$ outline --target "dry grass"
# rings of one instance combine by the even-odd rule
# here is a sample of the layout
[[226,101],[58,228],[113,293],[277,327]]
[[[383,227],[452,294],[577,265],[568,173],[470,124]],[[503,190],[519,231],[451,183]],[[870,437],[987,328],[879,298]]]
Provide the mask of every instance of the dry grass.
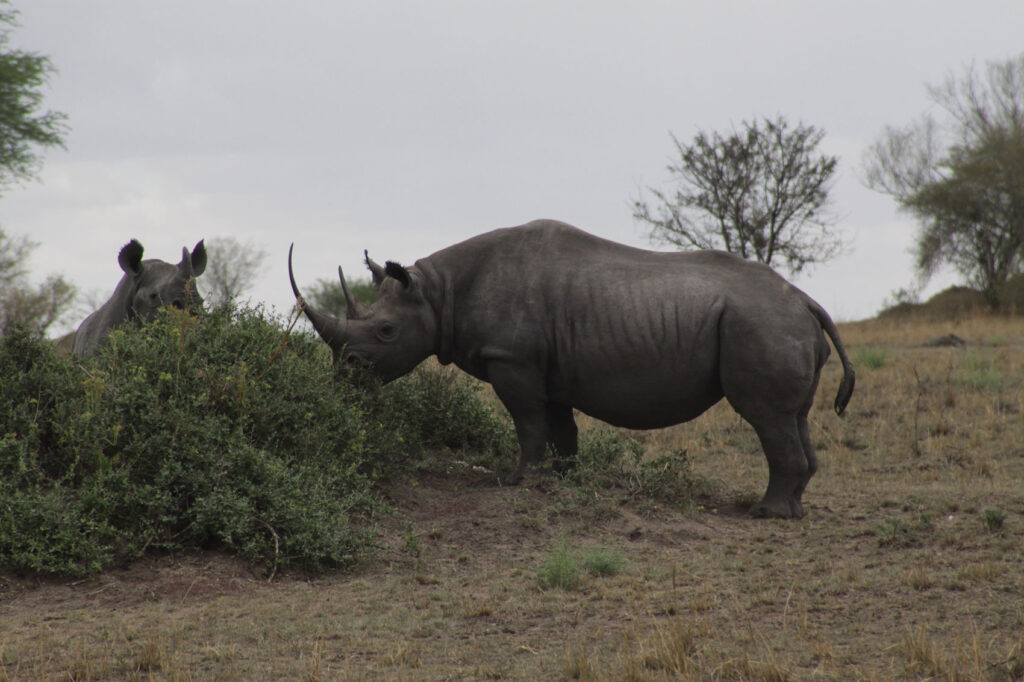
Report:
[[[0,680],[415,679],[743,680],[864,679],[1014,680],[1024,677],[1024,353],[1024,320],[972,318],[952,323],[859,323],[840,326],[858,369],[858,387],[844,419],[829,411],[840,376],[837,362],[829,362],[813,416],[813,434],[823,465],[804,496],[809,517],[797,522],[753,520],[741,511],[763,491],[767,471],[753,432],[724,404],[695,422],[643,436],[651,453],[685,447],[700,474],[718,483],[696,514],[642,500],[586,499],[541,472],[516,489],[499,488],[484,474],[456,470],[426,476],[392,491],[398,508],[379,558],[353,574],[310,580],[292,574],[268,583],[242,563],[217,556],[152,559],[83,583],[41,583],[0,577]],[[583,572],[573,590],[542,586],[537,572],[561,546],[579,552],[601,547],[626,559],[611,575]],[[968,341],[967,348],[924,348],[923,341],[952,332]]]

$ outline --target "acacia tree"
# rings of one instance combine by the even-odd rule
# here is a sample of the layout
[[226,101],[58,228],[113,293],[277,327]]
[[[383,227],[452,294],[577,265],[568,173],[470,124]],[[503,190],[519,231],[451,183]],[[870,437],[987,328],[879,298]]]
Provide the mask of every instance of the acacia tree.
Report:
[[[35,177],[42,163],[36,152],[37,147],[62,146],[66,117],[60,113],[41,110],[42,100],[41,89],[54,70],[48,58],[20,50],[9,49],[10,28],[16,25],[16,12],[5,2],[0,1],[0,192],[11,185]],[[37,244],[26,238],[15,239],[0,230],[0,336],[15,325],[27,326],[40,335],[69,309],[75,295],[74,287],[60,276],[51,276],[36,289],[28,282],[27,258]]]
[[938,106],[935,115],[929,113],[904,128],[888,127],[865,155],[866,185],[893,197],[900,208],[913,215],[922,226],[915,245],[916,267],[923,282],[944,265],[951,265],[974,287],[982,291],[989,306],[999,308],[1006,282],[1024,269],[1024,55],[1002,62],[989,62],[980,75],[972,64],[959,75],[950,74],[941,86],[928,86],[929,99]]
[[725,135],[700,131],[689,145],[671,135],[680,159],[667,166],[677,185],[671,193],[649,188],[656,201],[651,205],[641,198],[633,202],[635,218],[651,225],[651,240],[682,248],[718,248],[777,267],[781,262],[794,274],[809,264],[827,261],[840,253],[844,243],[833,231],[828,198],[839,159],[816,151],[825,132],[802,123],[791,129],[785,118],[780,117],[742,123],[741,129]]
[[218,307],[235,301],[249,289],[255,281],[261,266],[268,254],[265,250],[251,243],[242,243],[233,237],[217,237],[207,241],[208,264],[203,277],[197,281],[203,296],[211,306]]
[[75,297],[75,287],[58,275],[50,275],[41,285],[33,286],[28,280],[27,261],[30,253],[38,245],[25,237],[11,238],[0,228],[0,336],[7,334],[16,326],[26,327],[42,338],[47,329],[68,311]]

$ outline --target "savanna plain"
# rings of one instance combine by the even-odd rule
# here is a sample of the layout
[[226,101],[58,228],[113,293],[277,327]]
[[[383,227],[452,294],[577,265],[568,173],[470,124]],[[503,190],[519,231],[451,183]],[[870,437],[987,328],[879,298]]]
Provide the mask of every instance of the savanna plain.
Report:
[[[149,558],[79,581],[0,576],[0,680],[668,680],[840,680],[859,679],[1018,680],[1024,678],[1024,318],[966,315],[955,321],[873,320],[839,325],[857,372],[857,388],[844,417],[831,410],[841,371],[834,353],[823,374],[810,422],[821,465],[803,498],[808,515],[800,521],[758,520],[744,513],[766,486],[768,468],[752,430],[724,402],[694,422],[661,431],[626,434],[639,462],[686,461],[694,495],[673,501],[624,474],[598,485],[583,476],[565,480],[548,470],[537,470],[518,487],[502,487],[494,471],[441,451],[414,473],[386,483],[393,512],[386,518],[376,553],[350,570],[314,576],[287,570],[272,572],[220,553],[197,553]],[[967,342],[964,346],[925,345],[949,333]],[[581,418],[583,432],[600,435],[608,428]]]

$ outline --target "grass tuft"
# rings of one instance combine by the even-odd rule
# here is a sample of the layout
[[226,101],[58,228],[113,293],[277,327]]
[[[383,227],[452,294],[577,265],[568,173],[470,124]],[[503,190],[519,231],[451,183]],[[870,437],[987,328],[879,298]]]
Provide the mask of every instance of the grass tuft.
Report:
[[569,549],[568,543],[564,542],[559,544],[557,548],[546,557],[538,572],[538,580],[541,587],[545,589],[553,589],[574,590],[579,587],[581,580],[581,571],[579,561]]

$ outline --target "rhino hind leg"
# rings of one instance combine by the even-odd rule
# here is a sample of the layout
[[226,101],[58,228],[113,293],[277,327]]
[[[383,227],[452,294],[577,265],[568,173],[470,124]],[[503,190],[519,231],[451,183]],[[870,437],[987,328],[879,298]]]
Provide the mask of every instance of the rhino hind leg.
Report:
[[810,382],[802,386],[790,384],[790,390],[782,393],[771,391],[727,395],[733,407],[756,431],[768,464],[769,478],[767,489],[761,501],[752,506],[749,513],[756,517],[783,518],[803,518],[802,494],[818,468],[818,460],[812,446],[809,431],[808,418],[817,384],[817,371]]
[[763,498],[750,509],[751,515],[758,517],[781,518],[803,518],[804,512],[801,500],[803,492],[817,468],[817,459],[813,452],[805,447],[806,415],[801,415],[795,418],[781,419],[768,424],[754,425],[768,462],[769,472],[768,486]]

